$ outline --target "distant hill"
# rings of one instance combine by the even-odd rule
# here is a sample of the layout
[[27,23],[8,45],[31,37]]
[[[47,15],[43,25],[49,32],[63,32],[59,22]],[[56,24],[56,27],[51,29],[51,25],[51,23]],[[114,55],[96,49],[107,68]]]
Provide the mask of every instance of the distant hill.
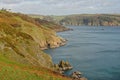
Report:
[[[30,15],[29,13],[29,16],[33,18],[39,23],[43,25],[45,25],[43,26],[51,29],[57,32],[60,32],[70,30],[70,29],[63,26],[58,23],[54,22],[55,21],[54,18],[48,16],[36,15],[32,15],[34,14]],[[54,16],[53,15],[53,17],[54,17]],[[55,16],[55,18],[56,18],[56,17]]]
[[66,25],[82,26],[84,25],[87,26],[120,26],[120,15],[118,14],[76,14],[74,15],[59,16],[45,16],[41,19],[45,19],[46,20],[55,22],[59,24]]
[[[0,79],[5,80],[70,80],[70,78],[64,77],[59,74],[54,72],[54,69],[52,59],[50,56],[42,51],[43,49],[59,47],[59,46],[64,45],[65,41],[64,39],[56,35],[55,31],[51,30],[50,28],[46,27],[38,22],[34,19],[26,15],[18,13],[12,13],[5,10],[0,10]],[[48,25],[50,26],[49,23]],[[46,24],[47,26],[47,23]]]
[[72,25],[79,26],[83,25],[90,26],[120,26],[120,15],[116,15],[104,14],[84,14],[82,15],[73,15],[67,16],[63,19],[59,21],[60,24],[67,25]]
[[45,27],[49,28],[55,31],[55,32],[59,32],[66,31],[70,30],[70,29],[63,26],[54,22],[40,19],[39,18],[35,18],[35,22],[36,21],[41,24]]

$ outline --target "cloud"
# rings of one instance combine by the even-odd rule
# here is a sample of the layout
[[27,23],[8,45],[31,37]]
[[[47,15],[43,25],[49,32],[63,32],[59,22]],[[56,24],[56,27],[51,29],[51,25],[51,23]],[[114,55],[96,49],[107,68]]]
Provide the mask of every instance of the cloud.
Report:
[[22,2],[24,0],[1,0],[0,2],[4,4],[14,4]]
[[116,13],[120,13],[120,9],[119,6],[120,8],[119,2],[120,4],[120,0],[0,0],[0,8],[4,7],[6,8],[10,8],[14,11],[19,12],[29,13],[40,14],[54,14],[58,15],[63,14],[72,14],[77,13],[75,14],[84,13],[114,13],[112,12]]

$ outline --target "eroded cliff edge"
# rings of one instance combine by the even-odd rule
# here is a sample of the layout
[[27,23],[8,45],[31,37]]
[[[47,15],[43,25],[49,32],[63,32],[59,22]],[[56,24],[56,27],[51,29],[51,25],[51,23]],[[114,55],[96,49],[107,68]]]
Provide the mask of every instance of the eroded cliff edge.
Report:
[[44,67],[51,68],[53,65],[51,57],[47,54],[46,54],[41,50],[44,49],[51,48],[55,48],[65,44],[65,40],[62,38],[56,35],[56,33],[52,30],[46,27],[45,27],[39,23],[34,20],[36,19],[31,18],[26,15],[18,13],[13,13],[5,11],[0,11],[0,55],[1,55],[6,58],[12,60],[14,60],[20,63],[25,64],[36,66],[40,66]]

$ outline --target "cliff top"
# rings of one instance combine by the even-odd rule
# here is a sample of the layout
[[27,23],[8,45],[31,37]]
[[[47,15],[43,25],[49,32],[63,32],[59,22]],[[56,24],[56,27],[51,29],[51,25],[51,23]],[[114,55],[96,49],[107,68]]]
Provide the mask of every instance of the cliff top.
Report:
[[54,31],[49,28],[48,28],[41,24],[36,21],[33,18],[29,17],[26,15],[18,13],[14,13],[3,10],[1,11],[0,12],[0,79],[5,80],[23,80],[21,79],[28,80],[48,80],[52,79],[56,80],[60,79],[61,80],[69,80],[69,78],[60,76],[60,75],[53,72],[53,65],[51,57],[43,52],[42,49],[48,48],[48,47],[52,48],[59,47],[64,41],[65,40],[56,35]]

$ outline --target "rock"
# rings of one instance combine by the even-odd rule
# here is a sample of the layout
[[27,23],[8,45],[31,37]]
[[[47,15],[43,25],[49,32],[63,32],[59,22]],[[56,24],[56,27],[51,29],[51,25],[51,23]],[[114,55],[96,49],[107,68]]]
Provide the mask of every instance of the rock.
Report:
[[86,78],[82,77],[82,73],[78,71],[76,71],[72,73],[71,76],[72,80],[88,80]]
[[78,71],[74,72],[76,75],[82,75],[82,73]]
[[66,61],[66,62],[62,60],[58,63],[60,64],[54,64],[54,66],[58,73],[62,74],[63,75],[65,74],[63,73],[67,70],[71,70],[73,68],[70,64],[70,63]]
[[70,64],[70,63],[66,61],[65,63],[63,60],[61,60],[58,65],[59,67],[60,68],[64,71],[69,70],[73,68]]
[[82,77],[82,75],[81,77],[82,73],[78,71],[74,72],[73,72],[71,76],[73,79],[78,79]]
[[78,80],[87,80],[87,78],[83,77]]
[[[56,70],[56,72],[61,74],[61,75],[65,76],[64,72],[68,70],[71,70],[73,68],[67,60],[66,62],[62,60],[58,63],[60,64],[54,64],[54,66]],[[72,79],[73,80],[88,80],[86,78],[82,77],[82,73],[78,71],[73,72],[70,76]]]

